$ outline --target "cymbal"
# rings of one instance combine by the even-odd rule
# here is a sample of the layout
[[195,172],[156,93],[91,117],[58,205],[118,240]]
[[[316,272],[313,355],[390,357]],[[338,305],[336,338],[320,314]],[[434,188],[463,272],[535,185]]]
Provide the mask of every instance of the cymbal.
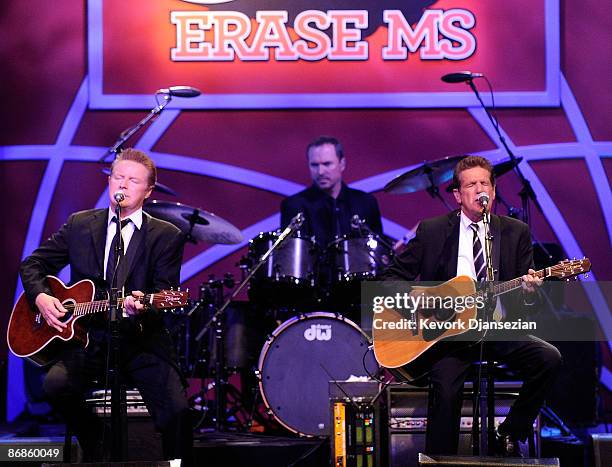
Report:
[[243,239],[241,231],[229,222],[212,213],[206,211],[202,209],[193,207],[176,202],[170,202],[155,200],[145,204],[143,208],[147,213],[157,218],[168,221],[179,228],[189,238],[200,241],[217,244],[235,244],[240,243]]
[[[517,157],[513,160],[508,158],[493,164],[494,174],[496,179],[500,177],[510,171],[514,169],[523,159],[523,157]],[[450,193],[455,189],[453,182],[446,187],[446,191]]]
[[449,156],[439,160],[423,162],[421,165],[405,173],[398,176],[389,182],[383,189],[385,192],[398,194],[411,193],[443,184],[452,179],[454,168],[458,162],[467,156],[463,155],[457,156]]
[[[172,196],[176,196],[176,192],[166,185],[156,182],[154,190],[159,192],[162,193],[172,195]],[[110,175],[110,168],[106,168],[102,169],[102,171],[105,175]]]

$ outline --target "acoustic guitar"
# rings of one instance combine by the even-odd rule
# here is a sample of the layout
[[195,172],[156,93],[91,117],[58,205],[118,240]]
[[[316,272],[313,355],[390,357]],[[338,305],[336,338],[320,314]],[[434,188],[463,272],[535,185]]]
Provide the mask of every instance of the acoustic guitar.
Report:
[[[411,365],[405,371],[411,374],[422,374],[421,369],[425,369],[424,361],[441,356],[434,346],[440,341],[450,337],[474,331],[483,317],[479,303],[484,303],[485,296],[483,290],[477,290],[477,283],[470,276],[458,276],[442,284],[432,287],[416,286],[412,288],[411,295],[415,297],[422,296],[414,313],[403,313],[395,309],[385,308],[379,313],[374,313],[374,319],[372,328],[375,357],[381,366],[392,369]],[[577,260],[565,260],[553,266],[538,271],[534,274],[541,279],[556,278],[565,280],[590,271],[591,263],[588,258]],[[505,282],[493,284],[488,296],[492,299],[521,287],[522,277]],[[460,313],[450,308],[439,308],[447,300],[463,304]],[[516,323],[503,323],[504,329],[508,329],[507,325]]]
[[[106,312],[109,308],[109,300],[93,300],[95,295],[95,286],[91,280],[82,280],[68,288],[59,278],[52,276],[46,276],[53,296],[57,298],[68,311],[60,320],[68,325],[61,332],[48,325],[39,309],[31,308],[24,292],[20,295],[11,313],[7,331],[7,342],[12,353],[19,357],[24,357],[41,366],[51,362],[56,356],[62,344],[71,341],[79,342],[85,348],[89,342],[88,332],[85,321],[80,318]],[[146,295],[139,300],[147,308],[158,310],[165,310],[183,307],[189,304],[188,291],[165,290],[160,292]],[[119,298],[118,308],[122,308],[123,298]]]

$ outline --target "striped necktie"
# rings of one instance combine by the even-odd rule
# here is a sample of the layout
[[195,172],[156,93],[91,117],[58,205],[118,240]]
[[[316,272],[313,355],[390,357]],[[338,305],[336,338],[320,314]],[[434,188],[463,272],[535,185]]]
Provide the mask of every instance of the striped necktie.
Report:
[[484,251],[480,240],[478,235],[479,227],[477,223],[473,223],[469,225],[473,231],[473,252],[474,264],[476,275],[476,279],[478,283],[486,279],[486,270],[484,256]]

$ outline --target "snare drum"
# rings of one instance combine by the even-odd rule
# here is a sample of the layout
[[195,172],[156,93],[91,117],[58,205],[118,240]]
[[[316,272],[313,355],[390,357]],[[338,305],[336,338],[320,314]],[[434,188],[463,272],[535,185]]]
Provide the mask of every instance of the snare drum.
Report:
[[364,376],[377,373],[378,367],[373,352],[368,350],[369,344],[368,336],[353,322],[337,314],[325,312],[314,312],[290,319],[279,326],[268,339],[262,350],[259,361],[259,384],[264,403],[278,421],[289,430],[301,435],[312,436],[327,436],[331,434],[329,392],[329,380],[345,380],[352,376]]

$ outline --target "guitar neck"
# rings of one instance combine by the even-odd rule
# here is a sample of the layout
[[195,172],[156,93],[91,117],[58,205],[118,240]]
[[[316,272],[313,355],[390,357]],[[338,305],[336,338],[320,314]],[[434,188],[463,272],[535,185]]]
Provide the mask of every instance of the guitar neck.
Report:
[[[514,279],[495,285],[493,289],[493,295],[495,296],[502,295],[517,289],[521,287],[522,283],[522,276]],[[535,272],[533,275],[540,279],[545,279],[554,275],[553,270],[556,266],[546,268]]]
[[[107,311],[110,303],[109,300],[96,300],[98,301],[86,302],[78,303],[74,305],[74,316],[83,316]],[[148,303],[151,301],[154,294],[150,294],[144,296],[140,301],[143,303]],[[124,300],[123,296],[118,299],[118,307],[122,307]]]

